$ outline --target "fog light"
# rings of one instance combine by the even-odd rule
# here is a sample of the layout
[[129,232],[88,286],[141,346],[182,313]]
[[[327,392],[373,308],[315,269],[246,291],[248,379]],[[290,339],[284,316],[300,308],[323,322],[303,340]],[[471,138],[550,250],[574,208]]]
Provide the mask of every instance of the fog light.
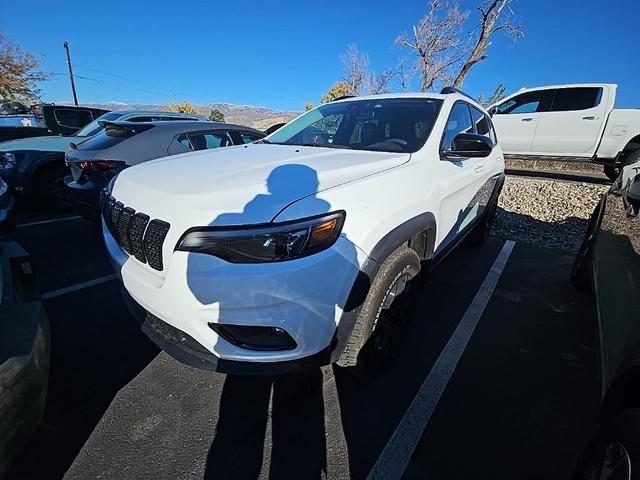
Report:
[[285,329],[279,327],[261,326],[232,325],[228,324],[209,323],[210,328],[227,341],[239,347],[251,350],[260,350],[269,351],[293,349],[297,346],[295,340],[289,335]]

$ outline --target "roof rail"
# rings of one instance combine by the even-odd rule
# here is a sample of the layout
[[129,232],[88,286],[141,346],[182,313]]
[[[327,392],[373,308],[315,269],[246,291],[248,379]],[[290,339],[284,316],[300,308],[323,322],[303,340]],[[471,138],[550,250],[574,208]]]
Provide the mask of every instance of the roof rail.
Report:
[[471,99],[475,101],[471,96],[460,90],[454,87],[450,86],[447,86],[442,89],[440,93],[443,94],[450,94],[457,93]]

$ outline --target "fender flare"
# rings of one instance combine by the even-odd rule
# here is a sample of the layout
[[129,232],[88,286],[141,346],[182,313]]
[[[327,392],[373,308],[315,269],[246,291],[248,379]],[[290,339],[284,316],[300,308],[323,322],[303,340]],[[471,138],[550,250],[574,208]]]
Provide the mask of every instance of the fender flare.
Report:
[[425,212],[406,221],[396,227],[379,240],[372,250],[368,258],[360,268],[346,301],[334,337],[329,354],[329,363],[335,363],[343,353],[355,325],[364,302],[381,265],[392,252],[402,245],[407,244],[418,252],[421,259],[430,260],[433,256],[435,246],[436,226],[435,216],[430,212]]

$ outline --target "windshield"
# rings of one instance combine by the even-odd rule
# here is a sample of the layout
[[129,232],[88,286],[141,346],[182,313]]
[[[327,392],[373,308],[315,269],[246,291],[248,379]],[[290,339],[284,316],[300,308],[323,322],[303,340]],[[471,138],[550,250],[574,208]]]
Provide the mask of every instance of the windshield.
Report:
[[310,111],[296,120],[279,129],[266,139],[265,143],[275,144],[298,145],[366,150],[411,153],[420,149],[428,138],[442,103],[440,99],[420,98],[392,98],[386,99],[358,100],[329,103]]
[[110,112],[103,115],[86,125],[75,133],[75,136],[87,137],[92,136],[98,133],[104,129],[97,122],[105,120],[112,121],[117,119],[123,115],[123,113],[114,112]]

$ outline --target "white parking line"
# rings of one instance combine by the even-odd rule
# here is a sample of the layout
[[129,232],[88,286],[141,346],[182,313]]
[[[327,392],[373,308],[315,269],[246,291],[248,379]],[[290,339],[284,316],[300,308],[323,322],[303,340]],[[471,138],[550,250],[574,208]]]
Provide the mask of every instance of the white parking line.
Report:
[[16,225],[16,228],[21,228],[34,226],[46,224],[59,222],[73,220],[81,219],[81,216],[71,216],[69,217],[65,217],[45,220],[25,223]]
[[423,433],[471,337],[482,314],[491,297],[515,244],[512,240],[506,241],[476,295],[413,400],[377,460],[367,479],[400,479],[404,472]]
[[97,278],[86,282],[80,283],[41,294],[42,299],[48,299],[52,298],[69,293],[86,288],[94,286],[114,280],[118,278],[116,274],[113,274]]

